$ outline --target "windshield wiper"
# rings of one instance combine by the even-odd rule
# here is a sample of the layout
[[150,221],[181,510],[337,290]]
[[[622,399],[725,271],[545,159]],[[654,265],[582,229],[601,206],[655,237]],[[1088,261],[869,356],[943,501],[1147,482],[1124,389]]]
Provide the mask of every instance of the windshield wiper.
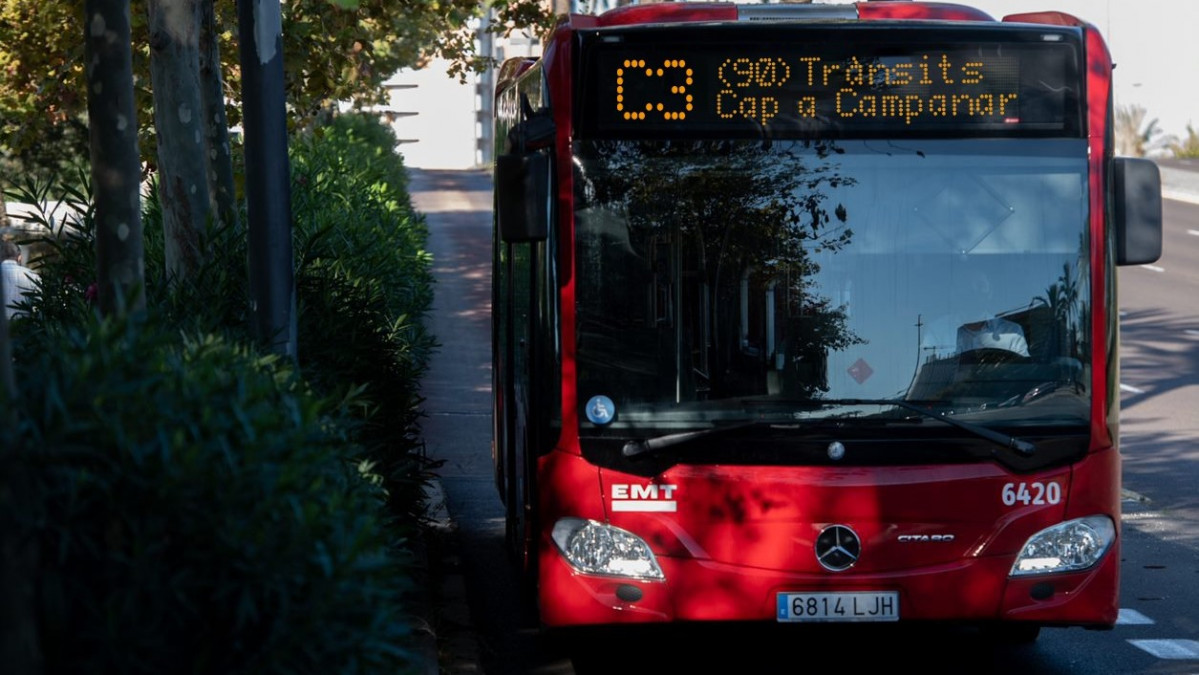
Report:
[[693,431],[669,434],[643,439],[633,439],[626,442],[622,448],[622,455],[626,457],[635,457],[642,454],[689,442],[727,431],[763,424],[775,423],[777,420],[765,420],[755,419]]
[[956,419],[940,412],[928,409],[902,399],[831,399],[827,400],[813,400],[812,403],[820,403],[834,405],[893,405],[948,424],[1012,450],[1023,456],[1032,456],[1037,450],[1036,446],[1032,443],[984,426]]
[[[803,402],[810,405],[890,405],[914,412],[924,417],[941,421],[1014,451],[1023,456],[1032,456],[1036,451],[1036,446],[1029,442],[987,427],[960,420],[901,399],[811,399]],[[668,434],[644,439],[633,439],[626,442],[621,449],[622,456],[630,458],[729,431],[754,426],[780,424],[785,424],[787,420],[760,418],[693,431]]]

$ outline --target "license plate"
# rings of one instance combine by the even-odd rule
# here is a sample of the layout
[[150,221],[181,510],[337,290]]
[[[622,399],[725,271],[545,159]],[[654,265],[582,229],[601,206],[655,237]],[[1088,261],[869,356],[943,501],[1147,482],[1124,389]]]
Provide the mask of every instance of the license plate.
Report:
[[878,622],[899,621],[899,597],[896,591],[875,592],[839,592],[783,593],[777,594],[777,621],[782,622]]

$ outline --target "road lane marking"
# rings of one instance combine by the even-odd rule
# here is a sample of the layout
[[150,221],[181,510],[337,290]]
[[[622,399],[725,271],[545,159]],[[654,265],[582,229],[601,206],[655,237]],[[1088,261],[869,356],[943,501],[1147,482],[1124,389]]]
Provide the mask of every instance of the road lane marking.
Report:
[[1152,619],[1136,610],[1121,608],[1118,614],[1117,625],[1151,625],[1155,623]]
[[1138,639],[1127,641],[1152,655],[1162,659],[1185,660],[1199,660],[1199,643],[1194,640],[1180,639]]
[[1188,234],[1196,236],[1199,236],[1199,230],[1188,229],[1187,232]]
[[1199,204],[1199,197],[1198,197],[1191,193],[1177,190],[1173,190],[1164,188],[1162,191],[1162,198],[1167,199],[1195,204]]
[[1120,383],[1120,389],[1127,392],[1137,394],[1141,394],[1146,392],[1141,389],[1126,384]]
[[1160,273],[1166,270],[1162,267],[1154,265],[1150,265],[1147,264],[1139,266],[1144,269]]
[[1127,502],[1147,503],[1151,500],[1141,494],[1126,488],[1122,488],[1121,493],[1122,501]]

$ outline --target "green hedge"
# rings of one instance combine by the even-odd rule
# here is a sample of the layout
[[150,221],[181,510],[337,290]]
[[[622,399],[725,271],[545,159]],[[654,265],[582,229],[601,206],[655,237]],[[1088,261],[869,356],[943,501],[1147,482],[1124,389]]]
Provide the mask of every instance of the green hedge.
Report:
[[413,210],[407,191],[407,175],[395,152],[395,134],[374,120],[360,115],[345,115],[293,143],[294,207],[298,249],[299,353],[319,386],[333,392],[349,383],[363,387],[358,397],[367,402],[357,440],[365,446],[385,479],[398,515],[409,521],[420,516],[419,503],[429,467],[421,460],[418,427],[420,410],[419,383],[434,344],[421,323],[432,302],[431,258],[425,249],[427,231],[423,217]]
[[412,541],[423,513],[423,486],[431,470],[420,453],[418,387],[432,344],[421,323],[432,299],[424,223],[408,204],[404,171],[387,128],[362,118],[338,119],[317,135],[293,141],[299,355],[295,364],[258,351],[248,330],[245,235],[239,230],[209,230],[205,246],[216,253],[187,284],[165,284],[160,211],[153,195],[145,208],[147,316],[137,321],[100,320],[88,296],[95,267],[91,217],[74,236],[48,238],[55,254],[40,269],[45,284],[37,313],[13,326],[19,399],[0,403],[9,416],[0,426],[0,528],[35,555],[35,568],[15,578],[35,587],[37,623],[47,673],[395,673],[420,665],[411,640]]
[[25,422],[4,432],[3,443],[36,469],[36,499],[21,510],[23,530],[36,532],[40,545],[40,631],[48,672],[127,673],[323,673],[390,672],[406,663],[405,638],[409,630],[402,600],[406,576],[395,543],[381,516],[382,491],[355,468],[337,406],[314,395],[286,365],[218,338],[182,339],[176,332],[152,326],[92,321],[81,327],[49,333],[51,349],[19,366]]

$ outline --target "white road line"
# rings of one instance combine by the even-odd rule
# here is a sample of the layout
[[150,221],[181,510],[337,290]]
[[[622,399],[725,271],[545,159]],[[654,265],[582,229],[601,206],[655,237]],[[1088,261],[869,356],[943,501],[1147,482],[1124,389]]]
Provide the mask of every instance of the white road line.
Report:
[[1164,268],[1159,266],[1146,264],[1139,266],[1144,269],[1160,273],[1165,272]]
[[1199,230],[1187,229],[1187,234],[1193,235],[1195,236],[1199,236]]
[[1145,393],[1144,390],[1128,385],[1122,383],[1120,385],[1120,389],[1127,392],[1137,394]]
[[1166,189],[1162,189],[1162,196],[1163,198],[1195,204],[1199,204],[1199,197],[1196,197],[1193,193]]
[[1199,660],[1199,641],[1184,639],[1140,639],[1136,640],[1128,640],[1129,643],[1161,659],[1186,660]]
[[1151,500],[1141,494],[1126,488],[1121,488],[1121,495],[1122,501],[1129,502],[1147,503]]
[[1155,623],[1152,619],[1141,613],[1135,610],[1120,608],[1116,625],[1151,625]]

